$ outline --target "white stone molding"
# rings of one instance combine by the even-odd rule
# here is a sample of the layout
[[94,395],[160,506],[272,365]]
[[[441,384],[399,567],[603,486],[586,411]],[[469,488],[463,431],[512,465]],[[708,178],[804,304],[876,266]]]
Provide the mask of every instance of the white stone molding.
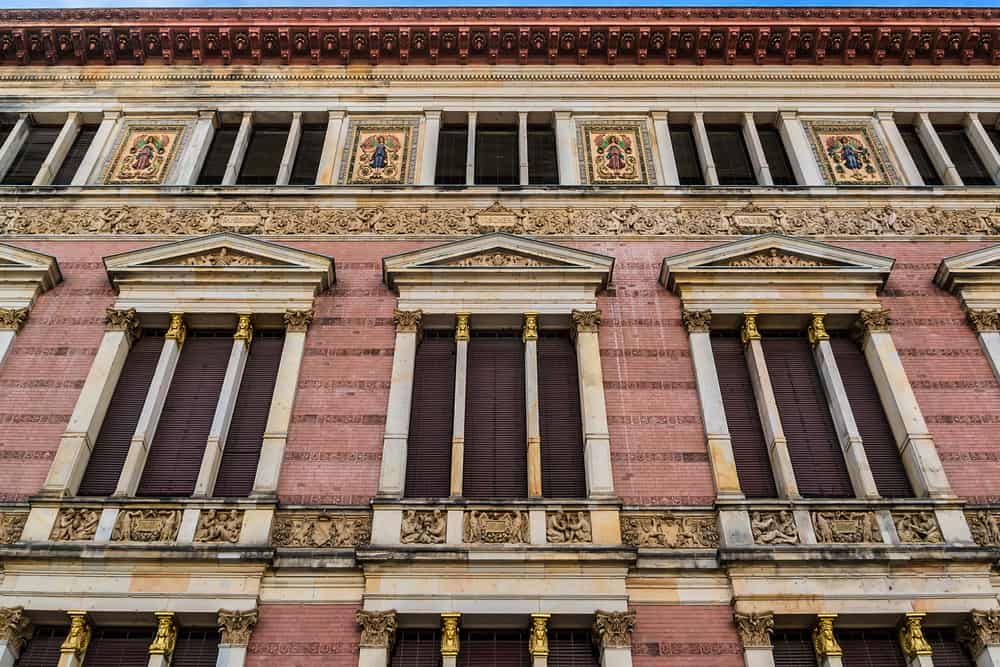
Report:
[[801,122],[796,111],[792,110],[779,110],[777,116],[777,126],[798,184],[806,186],[823,186],[825,183],[814,156],[811,143]]
[[329,110],[328,115],[326,132],[316,179],[316,185],[330,185],[334,183],[339,165],[339,158],[342,140],[342,134],[346,129],[345,112],[341,110]]
[[234,144],[227,163],[221,185],[232,185],[236,184],[242,167],[246,152],[253,134],[253,112],[244,112],[241,121]]
[[539,406],[538,366],[537,345],[537,313],[525,313],[522,334],[524,346],[524,357],[525,413],[526,417],[528,497],[537,498],[542,497],[541,429]]
[[966,135],[989,174],[994,184],[1000,184],[1000,154],[990,138],[977,113],[965,113],[963,123]]
[[518,154],[519,176],[519,185],[524,186],[529,185],[530,178],[529,173],[528,142],[528,112],[518,112]]
[[81,114],[77,112],[69,112],[60,132],[57,136],[33,181],[31,186],[45,186],[51,184],[63,163],[68,152],[77,138],[82,128]]
[[577,144],[575,122],[571,112],[561,111],[555,111],[554,117],[557,151],[557,163],[560,185],[580,185],[579,167],[577,159]]
[[774,186],[766,156],[758,132],[753,112],[744,112],[741,118],[741,129],[758,185],[766,187]]
[[719,185],[718,176],[704,119],[704,114],[701,112],[696,112],[692,114],[692,130],[697,153],[703,177],[706,185],[711,186],[715,186]]
[[22,113],[19,116],[13,127],[0,147],[0,180],[4,179],[28,137],[32,126],[32,119],[30,114]]
[[469,111],[467,125],[468,130],[467,139],[466,166],[466,185],[475,185],[476,149],[477,117],[477,111]]
[[903,139],[895,122],[893,111],[879,110],[874,113],[875,122],[874,127],[876,132],[880,134],[883,141],[892,153],[896,163],[902,173],[907,184],[911,186],[925,186],[924,181]]
[[953,162],[947,152],[926,112],[920,112],[915,115],[915,125],[918,136],[942,181],[945,185],[962,186],[963,182]]
[[614,487],[610,448],[610,437],[608,425],[599,342],[599,326],[602,312],[598,310],[587,311],[574,310],[572,316],[576,342],[577,362],[583,424],[585,469],[588,498],[614,498]]
[[459,497],[463,495],[464,472],[464,445],[468,363],[468,350],[470,334],[470,313],[456,313],[456,360],[451,457],[450,484],[450,496]]
[[435,184],[437,158],[440,133],[442,112],[438,110],[424,110],[424,124],[421,132],[422,150],[418,167],[418,176],[416,184],[430,186]]
[[198,112],[198,117],[193,127],[191,138],[185,151],[180,155],[174,178],[177,185],[192,185],[197,184],[205,161],[208,155],[218,124],[217,112],[213,110],[203,110]]
[[[378,490],[378,496],[385,498],[402,498],[405,491],[407,444],[413,387],[415,360],[423,312],[419,310],[405,311],[397,309],[394,315],[396,334],[393,358],[392,377],[389,394]],[[398,531],[392,540],[398,541]]]
[[89,183],[97,165],[101,162],[103,156],[109,148],[122,114],[115,110],[104,111],[101,122],[88,149],[76,171],[70,184],[74,186],[83,186]]
[[288,185],[291,177],[300,143],[302,130],[302,112],[293,112],[288,134],[276,180],[276,185]]
[[939,266],[934,280],[937,285],[959,297],[966,310],[970,325],[976,333],[982,349],[991,366],[996,377],[1000,379],[1000,287],[1000,245],[995,245],[945,258]]
[[679,180],[669,127],[668,116],[668,111],[655,111],[650,113],[653,123],[653,130],[657,151],[659,184],[663,186],[679,186]]

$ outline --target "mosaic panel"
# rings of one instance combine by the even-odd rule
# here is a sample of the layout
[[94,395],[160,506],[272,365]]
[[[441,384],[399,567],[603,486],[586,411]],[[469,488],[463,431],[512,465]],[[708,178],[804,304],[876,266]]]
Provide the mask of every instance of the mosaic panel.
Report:
[[815,156],[827,184],[834,185],[896,185],[899,180],[885,147],[875,134],[870,123],[862,122],[843,122],[805,121],[805,125],[809,134]]
[[649,139],[645,121],[620,121],[616,122],[584,122],[579,124],[580,169],[586,183],[600,185],[650,185],[655,180]]
[[141,125],[127,125],[122,132],[115,149],[112,159],[105,169],[104,184],[162,184],[166,182],[170,170],[184,138],[187,126],[183,124],[145,124]]
[[349,184],[370,185],[395,185],[412,184],[416,160],[416,153],[419,123],[415,118],[386,118],[382,119],[357,119],[350,123],[340,182]]

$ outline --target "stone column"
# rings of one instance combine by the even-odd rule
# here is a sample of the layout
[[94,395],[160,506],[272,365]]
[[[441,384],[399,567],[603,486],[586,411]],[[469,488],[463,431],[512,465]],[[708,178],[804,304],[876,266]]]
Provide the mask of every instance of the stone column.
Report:
[[181,156],[174,181],[179,185],[196,185],[210,149],[217,126],[217,114],[215,110],[201,110],[193,130],[191,138],[185,151]]
[[71,186],[80,186],[87,185],[90,181],[94,171],[115,135],[115,131],[121,115],[119,111],[105,111],[101,122],[90,145],[87,150],[71,181]]
[[406,311],[396,310],[393,315],[396,328],[392,373],[383,443],[383,453],[378,491],[378,497],[402,498],[405,488],[408,431],[413,387],[415,358],[423,311]]
[[86,611],[73,610],[66,612],[70,618],[70,627],[66,638],[60,648],[60,658],[57,667],[82,667],[91,634],[91,629],[87,617]]
[[0,182],[5,177],[28,137],[32,126],[31,114],[22,113],[0,147]]
[[176,644],[177,632],[174,611],[160,611],[153,613],[157,621],[157,630],[149,649],[149,656],[148,667],[169,667]]
[[252,632],[258,621],[259,615],[258,610],[240,611],[233,611],[221,609],[218,613],[218,625],[220,636],[218,657],[215,667],[243,667],[246,660],[247,649]]
[[11,607],[7,608],[0,608],[0,667],[14,667],[25,643],[30,639],[32,631],[32,624],[24,612],[23,607]]
[[442,628],[441,633],[440,651],[442,658],[442,667],[457,667],[457,658],[460,650],[459,627],[461,613],[441,613]]
[[985,611],[973,610],[961,629],[960,638],[968,647],[976,662],[976,667],[1000,667],[1000,610],[989,610]]
[[522,187],[530,184],[528,150],[528,112],[518,112],[518,145],[519,167],[519,183]]
[[302,112],[293,112],[291,121],[281,162],[276,180],[276,185],[288,185],[290,180],[300,142],[302,130]]
[[603,383],[603,374],[600,355],[598,332],[601,316],[601,310],[587,311],[573,310],[571,314],[575,338],[585,446],[585,468],[589,498],[614,497],[614,489],[610,452],[610,440]]
[[581,181],[578,167],[577,142],[574,123],[571,112],[561,111],[555,111],[554,116],[557,151],[557,164],[559,176],[559,184],[565,186],[579,185]]
[[889,310],[862,310],[859,315],[859,324],[864,336],[863,350],[877,387],[881,402],[889,421],[911,483],[919,496],[935,498],[953,498],[954,494],[946,477],[932,437],[928,429],[889,331]]
[[968,309],[967,316],[970,324],[977,333],[980,345],[993,370],[996,377],[1000,380],[1000,313],[995,309],[984,309],[980,310]]
[[834,632],[834,623],[838,614],[822,613],[817,615],[817,620],[812,632],[814,648],[820,667],[843,667],[841,647],[837,641]]
[[527,450],[528,497],[542,498],[542,477],[538,374],[537,345],[538,332],[537,327],[537,313],[532,312],[523,314],[522,339],[524,344],[525,382],[525,397]]
[[701,112],[696,112],[692,114],[692,124],[693,136],[705,184],[711,186],[718,186],[719,182],[704,119],[704,114]]
[[468,114],[468,134],[466,164],[466,185],[475,185],[476,143],[477,112],[471,110]]
[[874,115],[876,122],[876,129],[881,131],[883,138],[894,154],[897,162],[905,178],[905,184],[913,186],[924,186],[925,184],[902,137],[894,120],[893,111],[876,111]]
[[915,612],[905,613],[903,622],[899,630],[899,639],[902,650],[907,659],[908,667],[933,667],[932,648],[925,638],[922,631],[922,621],[926,614]]
[[450,487],[450,495],[455,498],[463,495],[464,472],[464,443],[468,358],[468,350],[470,335],[470,313],[456,313],[455,337],[456,343],[456,362],[453,419],[453,430],[451,452]]
[[23,308],[0,308],[0,365],[2,365],[11,348],[14,340],[21,329],[29,314],[29,308],[25,307]]
[[939,174],[943,183],[949,185],[962,186],[963,182],[951,158],[947,152],[926,112],[919,112],[915,118],[915,125],[917,133],[935,168]]
[[965,114],[964,123],[965,132],[976,152],[986,168],[995,184],[1000,184],[1000,154],[990,138],[979,118],[977,113],[970,113]]
[[531,621],[531,626],[529,635],[528,648],[529,654],[532,659],[531,667],[547,667],[549,651],[547,632],[547,624],[551,617],[550,614],[535,613],[530,615]]
[[777,126],[798,184],[809,186],[821,186],[825,184],[823,177],[816,162],[809,137],[795,111],[786,110],[777,112]]
[[679,186],[679,181],[669,128],[667,111],[653,111],[651,115],[658,152],[659,164],[659,184],[663,186]]
[[183,318],[183,313],[174,312],[170,314],[170,324],[166,333],[163,347],[145,400],[138,421],[115,492],[115,496],[134,496],[137,490],[148,453],[182,349],[186,336],[186,325]]
[[126,360],[130,347],[140,332],[139,319],[134,309],[118,310],[108,308],[106,314],[106,329],[65,431],[62,435],[57,451],[40,494],[46,497],[62,497],[76,494],[116,385]]
[[356,615],[357,621],[361,628],[359,667],[388,667],[390,652],[395,639],[397,627],[396,612],[392,610],[382,612],[359,610]]
[[753,112],[747,112],[742,115],[741,130],[757,180],[757,184],[761,186],[773,186],[773,181],[762,144],[759,137]]
[[60,132],[57,136],[39,170],[36,174],[32,186],[45,186],[51,184],[63,163],[68,152],[79,135],[82,126],[81,115],[77,112],[69,112]]
[[760,335],[756,322],[757,313],[752,312],[744,313],[744,319],[741,331],[741,339],[744,345],[745,356],[765,437],[767,441],[769,456],[779,495],[784,498],[800,498],[791,460],[766,362]]
[[438,110],[425,110],[423,146],[423,152],[420,161],[417,184],[430,186],[435,184],[437,158],[442,112]]
[[768,612],[759,614],[748,614],[734,613],[734,619],[744,652],[744,660],[746,667],[774,667],[773,647],[771,639],[773,632],[774,624],[773,613]]
[[631,639],[635,624],[636,615],[634,611],[610,612],[598,610],[595,614],[595,618],[592,631],[594,639],[598,646],[601,667],[631,667],[632,663],[631,648]]
[[252,315],[248,313],[238,315],[238,322],[227,367],[205,449],[193,495],[195,497],[210,497],[213,492],[240,389],[253,335]]
[[223,176],[222,185],[232,185],[236,184],[240,173],[247,149],[251,140],[253,131],[253,116],[252,112],[244,112],[242,118],[240,126]]
[[260,457],[256,473],[252,496],[270,498],[276,496],[279,477],[297,388],[300,369],[304,355],[306,335],[314,316],[314,310],[285,311],[283,318],[286,329],[276,380],[275,391],[270,404]]
[[330,185],[335,183],[337,179],[336,169],[339,163],[340,143],[346,112],[339,110],[330,110],[328,114],[328,122],[320,162],[317,172],[316,185]]
[[830,337],[825,328],[825,313],[812,313],[812,320],[808,330],[808,339],[813,349],[813,354],[819,373],[838,437],[855,493],[858,498],[875,499],[880,497],[863,445],[862,438],[854,417],[830,342]]

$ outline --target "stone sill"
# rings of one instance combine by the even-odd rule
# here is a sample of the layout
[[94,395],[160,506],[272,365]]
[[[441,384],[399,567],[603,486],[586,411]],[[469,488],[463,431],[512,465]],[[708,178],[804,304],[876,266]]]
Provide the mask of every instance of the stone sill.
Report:
[[224,563],[265,563],[274,558],[274,549],[243,547],[232,545],[171,545],[160,543],[141,544],[137,543],[108,545],[60,542],[56,543],[20,543],[8,546],[0,546],[0,559],[34,559],[42,557],[51,559],[68,558],[88,560],[123,560],[216,561]]
[[597,508],[598,509],[619,509],[623,506],[620,498],[574,499],[531,498],[486,500],[459,498],[401,499],[380,498],[375,497],[370,505],[373,510],[388,509],[452,509],[475,510],[536,509],[557,510],[561,509],[578,510]]
[[937,561],[952,562],[956,561],[971,562],[994,561],[1000,558],[1000,551],[981,547],[950,544],[934,545],[906,545],[843,544],[839,545],[806,545],[735,547],[719,548],[719,560],[722,565],[742,563],[781,562],[809,563],[814,562],[866,562]]
[[795,509],[806,510],[837,510],[868,511],[884,509],[899,510],[962,509],[967,503],[958,497],[941,499],[922,498],[902,499],[859,499],[855,498],[835,499],[717,499],[715,507],[720,510],[791,510]]
[[430,561],[453,562],[457,561],[498,562],[560,561],[601,563],[606,562],[633,562],[636,558],[635,550],[627,547],[585,544],[563,545],[558,546],[552,545],[498,544],[494,545],[472,545],[460,547],[449,545],[408,545],[397,547],[380,546],[376,547],[363,546],[358,548],[356,556],[359,563]]
[[[210,509],[273,509],[278,506],[277,498],[204,498],[182,497],[146,498],[132,497],[82,497],[78,496],[59,498],[53,498],[42,496],[36,496],[29,499],[30,507],[87,507],[98,508],[119,507],[123,508],[138,507],[161,509],[203,508]],[[9,509],[23,509],[26,505],[21,504],[14,506],[0,505],[0,510]]]

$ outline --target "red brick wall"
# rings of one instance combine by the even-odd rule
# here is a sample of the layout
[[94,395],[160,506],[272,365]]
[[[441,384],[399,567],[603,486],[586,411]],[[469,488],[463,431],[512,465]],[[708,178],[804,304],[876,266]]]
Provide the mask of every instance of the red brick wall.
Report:
[[251,637],[246,664],[251,667],[356,667],[358,660],[360,633],[355,618],[358,606],[349,604],[326,604],[308,605],[286,604],[266,604],[259,607],[259,621]]
[[636,626],[633,636],[633,667],[742,667],[744,663],[741,646],[732,618],[732,611],[729,606],[717,605],[637,605],[636,609]]
[[[680,302],[655,283],[663,256],[716,244],[652,240],[639,242],[573,242],[573,246],[616,256],[615,294],[599,299],[604,313],[601,342],[616,488],[627,504],[708,504],[714,494],[686,336],[680,323]],[[336,258],[338,285],[317,300],[315,322],[309,334],[279,492],[285,502],[366,503],[377,486],[394,334],[391,318],[395,300],[381,282],[381,257],[435,244],[429,242],[288,242]],[[931,242],[838,243],[898,259],[882,301],[895,317],[894,338],[956,493],[970,498],[1000,500],[1000,458],[990,444],[1000,415],[1000,389],[971,329],[965,324],[958,300],[934,287],[931,280],[941,258],[987,244]],[[150,243],[21,241],[16,244],[58,256],[66,282],[40,298],[0,372],[0,494],[5,499],[21,499],[38,492],[102,335],[104,309],[114,301],[100,261],[103,256]]]

